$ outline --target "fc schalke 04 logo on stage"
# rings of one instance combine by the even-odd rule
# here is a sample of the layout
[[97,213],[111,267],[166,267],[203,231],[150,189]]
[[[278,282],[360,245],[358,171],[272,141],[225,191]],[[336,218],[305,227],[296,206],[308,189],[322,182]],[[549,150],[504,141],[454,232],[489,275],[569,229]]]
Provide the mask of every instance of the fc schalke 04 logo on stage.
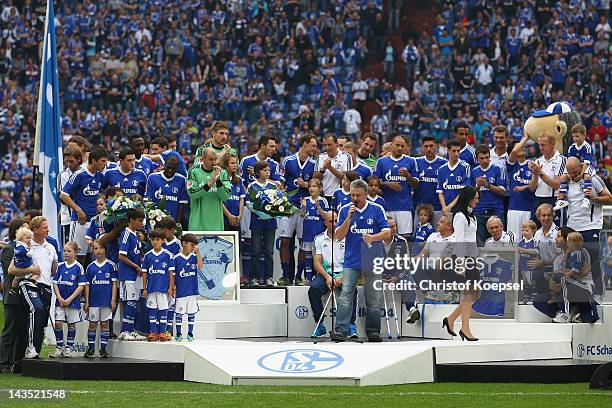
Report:
[[295,311],[295,314],[297,318],[301,319],[305,319],[308,317],[309,313],[309,309],[305,306],[298,306]]
[[336,353],[324,350],[310,349],[297,349],[291,350],[278,351],[265,355],[258,360],[258,365],[265,370],[274,372],[285,373],[312,373],[326,371],[340,366],[344,361],[343,357]]
[[577,349],[577,356],[581,358],[585,356],[585,348],[583,344],[578,344]]

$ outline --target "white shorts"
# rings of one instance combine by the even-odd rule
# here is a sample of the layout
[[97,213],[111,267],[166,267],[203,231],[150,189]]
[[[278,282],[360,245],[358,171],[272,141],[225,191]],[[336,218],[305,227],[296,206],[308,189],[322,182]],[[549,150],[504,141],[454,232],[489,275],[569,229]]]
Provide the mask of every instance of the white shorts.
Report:
[[185,296],[187,297],[176,298],[175,313],[180,315],[185,314],[194,314],[198,312],[199,308],[197,299],[197,295]]
[[411,234],[413,231],[413,211],[386,211],[386,215],[394,219],[397,225],[397,233],[400,235]]
[[522,223],[531,219],[531,211],[526,211],[508,210],[506,224],[507,222],[506,230],[511,232],[515,235],[515,239],[519,242],[522,238]]
[[77,221],[71,221],[70,228],[69,241],[75,241],[78,245],[79,248],[78,255],[83,256],[87,254],[92,252],[90,247],[87,243],[85,236],[91,222],[91,221],[86,222],[85,224],[81,224]]
[[138,279],[135,281],[119,281],[119,287],[120,299],[123,301],[138,301],[140,297],[140,292],[142,288],[142,278]]
[[87,317],[87,321],[94,322],[106,321],[112,319],[112,307],[90,307]]
[[151,309],[164,310],[168,310],[168,295],[165,293],[161,293],[158,292],[154,293],[149,293],[147,297],[147,307]]
[[243,211],[243,215],[240,221],[240,234],[241,238],[243,238],[247,239],[251,238],[250,221],[251,223],[251,211],[245,206],[244,205]]
[[81,308],[77,309],[67,307],[63,307],[55,306],[55,321],[63,321],[69,324],[77,323],[83,321],[83,314]]
[[279,236],[282,238],[291,238],[295,232],[299,240],[302,236],[303,224],[303,218],[298,214],[294,214],[291,216],[285,217],[281,217],[278,221],[278,226]]
[[314,241],[310,241],[308,242],[301,242],[300,245],[300,249],[303,251],[307,251],[312,252],[314,248]]

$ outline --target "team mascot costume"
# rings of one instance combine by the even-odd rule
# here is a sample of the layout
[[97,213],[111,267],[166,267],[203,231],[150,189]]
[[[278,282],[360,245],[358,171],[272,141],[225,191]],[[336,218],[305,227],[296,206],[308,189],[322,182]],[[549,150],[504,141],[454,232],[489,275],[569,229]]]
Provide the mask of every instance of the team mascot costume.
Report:
[[544,133],[555,135],[556,143],[556,149],[560,152],[565,155],[573,142],[571,135],[571,130],[573,126],[581,122],[580,116],[577,112],[573,111],[568,102],[556,102],[551,104],[544,110],[539,110],[533,113],[531,117],[525,122],[524,129],[531,139],[537,142],[540,135]]

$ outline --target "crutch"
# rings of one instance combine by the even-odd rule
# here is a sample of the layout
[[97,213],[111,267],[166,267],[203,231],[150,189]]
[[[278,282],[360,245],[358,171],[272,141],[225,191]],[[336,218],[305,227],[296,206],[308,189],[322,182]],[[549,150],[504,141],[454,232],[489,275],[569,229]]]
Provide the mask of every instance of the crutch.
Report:
[[386,295],[386,292],[383,288],[383,296],[385,311],[386,324],[387,326],[388,339],[391,339],[392,337],[390,329],[389,317],[388,310]]
[[315,338],[316,337],[315,334],[317,331],[319,327],[319,326],[323,320],[326,311],[330,301],[334,296],[333,295],[333,293],[330,293],[326,302],[322,313],[318,320],[317,324],[314,329],[311,335],[311,338]]
[[[395,291],[391,290],[392,298],[392,306],[394,313],[394,317],[396,325],[396,329],[397,337],[398,341],[401,337],[400,332],[399,320],[398,319],[397,312],[395,309],[395,305],[394,292]],[[400,306],[400,311],[401,309],[401,304]]]

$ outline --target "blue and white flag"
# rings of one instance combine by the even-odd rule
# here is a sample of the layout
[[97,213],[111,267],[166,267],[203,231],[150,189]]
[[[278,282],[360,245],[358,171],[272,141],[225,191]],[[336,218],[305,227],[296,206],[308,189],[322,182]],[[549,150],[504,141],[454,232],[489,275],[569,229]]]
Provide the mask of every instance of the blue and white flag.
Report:
[[39,171],[43,176],[42,214],[48,220],[49,228],[49,235],[55,238],[61,243],[60,226],[58,222],[58,215],[60,206],[58,182],[62,164],[62,142],[59,97],[59,87],[57,63],[57,56],[55,26],[53,6],[53,0],[48,0],[45,24],[45,32],[38,103],[35,143],[34,164],[38,165]]

